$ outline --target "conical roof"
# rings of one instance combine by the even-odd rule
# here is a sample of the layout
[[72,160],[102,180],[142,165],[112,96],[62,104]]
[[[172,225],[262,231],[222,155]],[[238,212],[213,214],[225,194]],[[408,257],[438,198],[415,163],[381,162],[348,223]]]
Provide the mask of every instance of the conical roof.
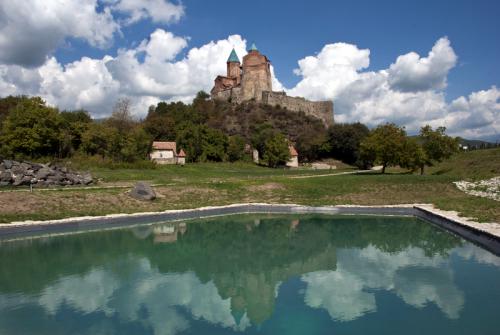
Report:
[[240,61],[234,49],[235,48],[233,48],[227,61],[228,62],[235,62],[240,63]]
[[258,51],[257,47],[256,47],[255,43],[252,43],[252,44],[249,50],[247,51]]

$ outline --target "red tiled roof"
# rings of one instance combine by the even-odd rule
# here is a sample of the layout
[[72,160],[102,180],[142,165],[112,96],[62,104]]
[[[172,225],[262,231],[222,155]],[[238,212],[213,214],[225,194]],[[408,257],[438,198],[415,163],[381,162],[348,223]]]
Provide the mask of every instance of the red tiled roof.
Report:
[[168,142],[154,141],[152,147],[157,150],[173,150],[175,154],[176,152],[176,142]]
[[298,156],[298,154],[295,148],[291,145],[289,145],[289,151],[291,156],[293,157]]
[[177,156],[180,157],[186,157],[186,155],[184,151],[182,150],[184,149],[181,149]]

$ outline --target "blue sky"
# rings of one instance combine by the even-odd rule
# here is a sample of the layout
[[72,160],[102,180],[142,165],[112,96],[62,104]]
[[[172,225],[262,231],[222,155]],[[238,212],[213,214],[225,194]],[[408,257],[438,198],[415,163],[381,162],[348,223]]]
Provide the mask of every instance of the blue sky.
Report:
[[[185,0],[181,3],[171,0],[67,0],[63,6],[55,0],[27,0],[21,4],[0,3],[0,64],[0,91],[11,94],[38,94],[62,108],[86,108],[95,116],[106,115],[117,98],[127,96],[136,102],[138,116],[143,115],[147,105],[162,100],[188,100],[200,89],[209,90],[215,74],[224,70],[228,47],[235,46],[241,58],[245,45],[253,42],[272,60],[277,85],[291,94],[301,95],[311,99],[334,99],[337,120],[343,122],[362,121],[372,126],[385,121],[401,123],[412,132],[424,123],[443,124],[458,135],[499,140],[499,97],[500,60],[500,1],[246,1],[203,1]],[[196,60],[200,66],[199,73],[185,72],[183,66],[193,66]],[[330,66],[328,75],[321,74],[315,63]],[[414,106],[426,106],[419,117],[412,117]],[[37,15],[26,13],[22,6],[29,6]],[[329,89],[313,90],[318,82]],[[185,83],[176,87],[172,81],[180,79]],[[359,87],[370,87],[374,93],[365,92]]]
[[186,16],[174,24],[155,24],[148,20],[123,29],[123,37],[119,37],[111,48],[105,50],[90,47],[85,42],[74,39],[70,41],[71,47],[58,49],[56,54],[62,63],[79,59],[83,56],[103,56],[107,53],[116,53],[116,49],[134,46],[147,37],[157,27],[162,27],[178,35],[190,38],[190,46],[201,46],[212,40],[223,39],[232,34],[240,34],[250,42],[255,42],[260,50],[273,61],[277,77],[289,88],[300,80],[292,71],[297,65],[297,60],[317,52],[326,44],[337,42],[351,43],[371,50],[369,70],[379,70],[388,67],[398,55],[413,51],[423,55],[427,53],[437,39],[447,35],[458,57],[458,64],[449,74],[448,81],[447,98],[452,99],[476,90],[494,85],[500,86],[500,1],[428,1],[334,1],[320,0],[298,1],[274,1],[256,0],[249,2],[222,0],[210,3],[206,1],[184,0]]

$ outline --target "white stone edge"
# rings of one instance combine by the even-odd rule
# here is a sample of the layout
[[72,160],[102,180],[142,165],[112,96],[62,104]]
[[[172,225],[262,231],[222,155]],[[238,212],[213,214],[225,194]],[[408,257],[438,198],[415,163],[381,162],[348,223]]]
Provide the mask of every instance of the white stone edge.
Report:
[[[90,221],[91,220],[106,220],[118,218],[137,218],[149,216],[157,216],[169,214],[196,212],[203,214],[204,211],[240,207],[257,207],[262,206],[279,209],[286,206],[288,212],[295,213],[311,213],[326,212],[334,214],[340,209],[345,208],[374,209],[374,208],[401,209],[419,209],[437,216],[444,218],[457,224],[477,230],[500,238],[500,223],[479,223],[470,218],[460,217],[456,211],[446,211],[438,209],[433,204],[409,204],[387,205],[372,206],[354,205],[316,206],[311,206],[295,204],[246,203],[238,203],[233,204],[220,206],[209,206],[190,209],[169,210],[154,212],[143,212],[127,214],[112,214],[100,216],[85,216],[51,220],[38,220],[18,221],[4,224],[0,224],[0,230],[7,229],[35,226],[60,225],[69,223]],[[200,215],[203,216],[217,216],[212,214],[210,215]],[[224,213],[220,215],[228,215]],[[385,216],[388,214],[380,214]],[[345,213],[338,213],[345,215]]]

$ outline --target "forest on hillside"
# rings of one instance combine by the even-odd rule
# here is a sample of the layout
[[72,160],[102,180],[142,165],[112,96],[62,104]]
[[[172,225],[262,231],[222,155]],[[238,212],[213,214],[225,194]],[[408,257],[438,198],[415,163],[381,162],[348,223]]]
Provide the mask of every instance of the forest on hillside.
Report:
[[273,167],[279,166],[289,158],[288,145],[293,145],[299,153],[299,159],[302,163],[327,158],[338,159],[348,164],[367,167],[377,163],[385,166],[398,165],[414,170],[448,157],[458,149],[458,140],[447,136],[443,127],[433,130],[430,126],[423,127],[418,137],[408,137],[404,128],[393,124],[384,124],[371,130],[361,123],[347,124],[335,124],[326,129],[320,120],[300,112],[293,112],[279,106],[271,106],[252,101],[237,104],[213,99],[201,90],[191,104],[180,102],[162,102],[150,107],[145,118],[140,120],[133,117],[130,100],[122,99],[117,102],[110,117],[95,121],[86,110],[61,111],[55,107],[48,106],[40,97],[12,96],[0,99],[0,157],[12,159],[70,159],[78,157],[91,157],[105,164],[146,162],[153,141],[177,141],[177,148],[185,150],[188,162],[251,160],[247,146],[257,149],[265,164]]

